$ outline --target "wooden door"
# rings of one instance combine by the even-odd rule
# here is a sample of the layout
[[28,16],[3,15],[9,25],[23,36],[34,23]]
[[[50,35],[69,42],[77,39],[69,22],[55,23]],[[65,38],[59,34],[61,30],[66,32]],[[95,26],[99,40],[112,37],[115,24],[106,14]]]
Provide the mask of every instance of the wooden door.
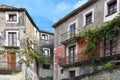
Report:
[[16,55],[14,54],[7,54],[8,65],[8,69],[16,69]]

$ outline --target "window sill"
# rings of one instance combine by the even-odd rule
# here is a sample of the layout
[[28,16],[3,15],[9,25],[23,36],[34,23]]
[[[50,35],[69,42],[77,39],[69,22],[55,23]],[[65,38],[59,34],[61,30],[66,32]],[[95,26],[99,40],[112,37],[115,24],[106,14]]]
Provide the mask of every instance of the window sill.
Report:
[[50,40],[41,39],[41,40],[48,41]]
[[6,23],[18,23],[18,21],[11,21],[7,20]]
[[110,16],[118,11],[115,11],[110,14],[107,14],[106,17]]
[[88,26],[92,24],[94,22],[90,22],[92,23],[86,24],[83,26]]

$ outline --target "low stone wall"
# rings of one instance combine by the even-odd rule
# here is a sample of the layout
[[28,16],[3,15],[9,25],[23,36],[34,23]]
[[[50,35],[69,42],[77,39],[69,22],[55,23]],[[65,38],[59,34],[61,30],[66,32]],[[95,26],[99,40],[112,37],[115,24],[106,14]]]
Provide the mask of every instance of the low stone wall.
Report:
[[84,75],[78,76],[72,79],[69,78],[65,79],[61,79],[64,80],[120,80],[120,67],[115,68],[110,70],[103,70],[102,72],[102,70],[91,73],[86,74]]
[[82,79],[75,79],[78,80],[120,80],[120,66],[119,68],[110,70],[101,71],[87,76]]

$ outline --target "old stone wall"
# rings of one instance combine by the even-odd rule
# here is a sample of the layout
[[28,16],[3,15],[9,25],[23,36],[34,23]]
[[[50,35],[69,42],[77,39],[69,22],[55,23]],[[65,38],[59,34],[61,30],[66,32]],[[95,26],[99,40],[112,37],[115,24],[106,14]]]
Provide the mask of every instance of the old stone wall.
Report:
[[119,77],[120,73],[120,68],[118,69],[108,70],[99,72],[92,75],[86,77],[82,79],[76,79],[79,80],[120,80],[120,75]]

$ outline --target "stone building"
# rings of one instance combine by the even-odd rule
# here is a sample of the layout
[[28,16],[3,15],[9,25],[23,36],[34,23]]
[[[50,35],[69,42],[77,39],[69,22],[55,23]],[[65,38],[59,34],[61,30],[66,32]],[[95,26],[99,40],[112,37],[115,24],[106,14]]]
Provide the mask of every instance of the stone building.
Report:
[[[82,52],[85,48],[85,39],[75,39],[75,38],[71,36],[74,35],[83,31],[85,27],[91,28],[95,28],[98,26],[99,26],[108,21],[110,21],[117,16],[120,11],[120,0],[89,0],[89,1],[78,8],[74,10],[70,13],[61,19],[56,23],[53,26],[55,30],[54,41],[54,80],[119,80],[120,78],[118,75],[119,74],[120,74],[119,68],[115,69],[116,70],[101,71],[95,73],[93,70],[94,69],[92,64],[90,62],[90,57],[81,58]],[[95,66],[99,69],[103,65],[113,60],[114,63],[114,60],[119,59],[119,49],[120,45],[119,40],[120,42],[119,35],[118,36],[118,37],[113,39],[115,40],[110,42],[110,43],[106,41],[102,42],[99,42],[99,43],[95,52],[95,55],[99,56],[101,60],[101,64],[99,61],[98,64]],[[119,64],[119,60],[117,61],[118,63],[116,64]]]
[[42,30],[40,30],[40,42],[39,40],[40,48],[40,55],[42,55],[44,57],[45,63],[41,64],[42,63],[38,63],[38,67],[39,65],[38,70],[38,74],[41,80],[53,80],[53,57],[54,53],[53,55],[54,50],[53,52],[54,48],[54,34],[50,32]]
[[[0,49],[1,51],[14,50],[25,50],[27,45],[26,40],[28,37],[31,41],[31,45],[34,50],[34,44],[39,43],[39,30],[38,28],[30,16],[26,9],[22,8],[18,8],[9,6],[2,4],[0,6]],[[26,60],[27,58],[28,57],[20,53],[22,52],[17,52],[9,51],[3,54],[0,54],[0,80],[37,80],[36,68],[36,64],[33,58],[33,63],[31,64],[31,68],[28,68],[26,64],[25,63],[21,64],[20,61],[22,59]]]

